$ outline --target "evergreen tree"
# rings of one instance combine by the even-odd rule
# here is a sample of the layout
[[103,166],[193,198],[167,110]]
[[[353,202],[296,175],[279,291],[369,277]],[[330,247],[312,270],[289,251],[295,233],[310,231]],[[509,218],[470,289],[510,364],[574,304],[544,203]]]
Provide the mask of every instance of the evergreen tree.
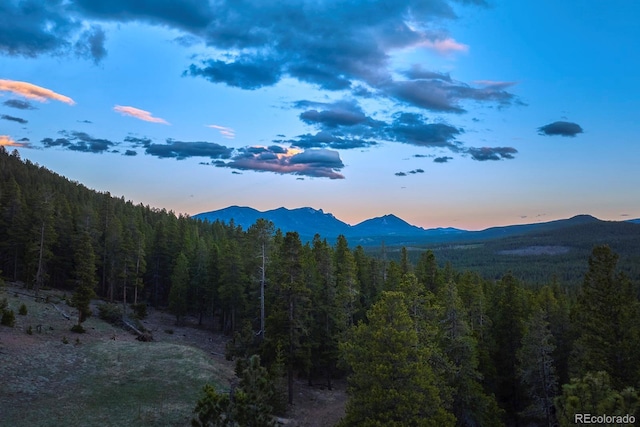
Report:
[[[562,395],[555,398],[555,405],[557,409],[557,417],[561,427],[576,426],[575,414],[582,414],[619,416],[632,415],[638,415],[639,404],[638,393],[634,388],[628,387],[620,392],[616,391],[611,385],[611,379],[605,371],[587,373],[582,379],[575,378],[568,384],[562,386]],[[615,423],[615,425],[622,425],[631,426],[632,424]]]
[[449,282],[442,290],[440,298],[444,306],[444,312],[440,322],[440,342],[448,363],[447,382],[452,391],[452,411],[456,418],[456,425],[461,427],[490,426],[501,426],[500,416],[501,412],[494,398],[485,394],[481,384],[482,376],[478,370],[478,364],[477,343],[468,325],[461,300],[458,295],[457,286],[454,282]]
[[555,348],[552,342],[553,338],[543,310],[539,310],[530,317],[525,326],[525,333],[522,340],[522,346],[517,354],[519,363],[518,375],[526,391],[525,395],[530,403],[521,414],[524,419],[534,423],[539,426],[546,426],[551,427],[557,424],[555,417],[554,399],[558,391],[558,381],[555,371],[554,361],[552,355]]
[[76,330],[82,331],[82,324],[91,314],[90,305],[91,299],[95,297],[96,273],[95,257],[93,248],[91,242],[91,237],[87,231],[83,231],[77,242],[77,247],[74,258],[75,262],[75,274],[76,284],[72,300],[72,304],[79,312]]
[[581,291],[573,313],[573,321],[578,337],[575,343],[574,364],[574,376],[579,376],[587,372],[605,371],[609,374],[615,387],[620,387],[638,384],[640,371],[638,365],[640,350],[640,304],[631,284],[626,275],[615,272],[618,256],[607,246],[595,246],[589,261],[589,269],[585,276]]
[[368,313],[369,324],[361,323],[355,327],[349,340],[342,344],[345,359],[352,371],[349,377],[349,399],[347,404],[346,415],[340,425],[344,426],[455,426],[455,418],[443,408],[435,382],[435,377],[429,362],[429,352],[427,348],[420,345],[414,323],[409,314],[405,295],[400,292],[384,292],[379,300]]
[[189,268],[187,256],[181,251],[177,258],[175,267],[171,279],[171,287],[169,297],[169,307],[172,313],[176,315],[176,323],[180,324],[188,309],[187,300],[189,281]]

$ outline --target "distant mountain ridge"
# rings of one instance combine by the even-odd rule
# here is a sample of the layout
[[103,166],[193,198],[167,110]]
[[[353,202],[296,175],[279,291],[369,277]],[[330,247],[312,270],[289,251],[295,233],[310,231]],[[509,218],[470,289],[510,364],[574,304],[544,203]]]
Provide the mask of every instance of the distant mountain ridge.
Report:
[[[232,221],[244,229],[250,228],[260,217],[270,221],[284,232],[297,231],[303,240],[311,240],[316,233],[324,238],[333,239],[342,234],[353,244],[376,245],[383,241],[388,244],[416,244],[491,239],[544,231],[551,231],[575,225],[604,222],[590,215],[578,215],[571,218],[538,223],[487,228],[480,231],[469,231],[450,227],[427,229],[413,225],[392,214],[365,220],[353,226],[338,219],[330,213],[308,207],[289,209],[282,207],[262,212],[250,207],[232,206],[218,210],[200,213],[192,217],[213,222],[218,220],[225,223]],[[633,219],[625,222],[638,223],[640,219]]]

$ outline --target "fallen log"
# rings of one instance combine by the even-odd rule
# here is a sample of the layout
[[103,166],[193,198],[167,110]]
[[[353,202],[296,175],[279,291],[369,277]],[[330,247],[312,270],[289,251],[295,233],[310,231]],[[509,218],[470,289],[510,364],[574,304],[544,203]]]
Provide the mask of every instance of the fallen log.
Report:
[[72,319],[70,317],[70,316],[56,306],[55,304],[51,303],[52,306],[64,317],[68,320]]

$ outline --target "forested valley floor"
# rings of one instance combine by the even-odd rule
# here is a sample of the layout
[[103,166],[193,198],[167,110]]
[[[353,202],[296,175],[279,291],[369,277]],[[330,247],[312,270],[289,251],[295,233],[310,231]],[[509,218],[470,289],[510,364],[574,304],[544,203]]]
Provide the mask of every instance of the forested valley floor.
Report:
[[[343,235],[331,242],[318,235],[306,242],[295,232],[283,233],[265,219],[244,230],[233,223],[209,223],[90,190],[0,148],[0,266],[3,283],[19,283],[32,300],[18,303],[15,286],[0,295],[1,333],[3,365],[12,363],[19,375],[9,376],[11,383],[0,385],[3,411],[15,407],[35,421],[43,405],[98,421],[106,407],[110,415],[128,407],[127,419],[159,422],[181,413],[173,425],[189,424],[189,413],[195,426],[269,426],[297,415],[305,392],[317,386],[323,397],[346,387],[347,401],[343,412],[336,408],[327,424],[350,426],[574,426],[576,414],[607,415],[608,424],[633,425],[639,409],[640,371],[640,315],[639,284],[618,268],[618,254],[601,241],[585,255],[581,282],[570,286],[553,280],[531,286],[507,271],[493,278],[440,263],[433,251],[426,250],[411,259],[406,248],[398,248],[398,257],[367,253],[362,246],[352,247]],[[213,355],[174,342],[185,324],[194,324],[212,340],[224,335],[226,344]],[[146,342],[92,339],[100,327],[97,316],[134,331]],[[144,319],[152,312],[168,312],[173,325],[150,333],[159,340],[150,341]],[[48,331],[44,323],[25,323],[30,316],[43,314],[33,304],[40,304],[65,324]],[[65,385],[87,382],[90,393],[66,391]],[[129,403],[134,394],[154,397],[146,406]],[[64,293],[64,305],[46,300],[47,292]],[[165,381],[148,383],[144,379],[158,375]],[[28,405],[30,399],[45,399],[42,405]]]

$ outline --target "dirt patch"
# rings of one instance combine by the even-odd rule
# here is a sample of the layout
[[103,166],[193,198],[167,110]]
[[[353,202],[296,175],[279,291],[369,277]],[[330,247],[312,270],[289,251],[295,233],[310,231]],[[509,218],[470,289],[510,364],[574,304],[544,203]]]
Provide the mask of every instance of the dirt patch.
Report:
[[[206,327],[197,327],[196,319],[188,317],[185,326],[175,326],[175,316],[151,308],[142,325],[153,334],[154,342],[138,342],[135,334],[109,324],[94,316],[83,323],[87,333],[77,334],[70,331],[77,318],[77,311],[66,304],[66,296],[60,291],[41,291],[38,302],[28,290],[8,285],[4,292],[0,291],[0,299],[7,297],[9,307],[17,314],[14,328],[0,326],[0,416],[1,425],[60,426],[189,426],[192,412],[204,384],[209,383],[225,389],[234,375],[234,363],[223,358],[227,338]],[[322,427],[335,425],[344,414],[345,384],[338,381],[333,392],[317,386],[309,387],[305,380],[296,383],[296,398],[288,416],[289,426]],[[20,304],[27,306],[27,315],[18,315]],[[93,312],[98,313],[95,301]]]

